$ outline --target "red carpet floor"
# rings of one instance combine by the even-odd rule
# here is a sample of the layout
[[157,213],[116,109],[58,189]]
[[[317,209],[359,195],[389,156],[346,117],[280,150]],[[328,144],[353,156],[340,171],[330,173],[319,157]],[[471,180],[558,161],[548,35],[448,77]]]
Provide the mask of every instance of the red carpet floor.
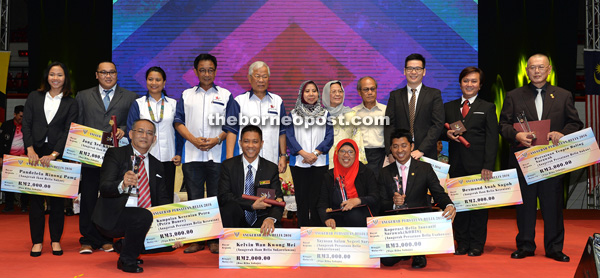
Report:
[[52,256],[49,237],[47,230],[42,257],[33,258],[28,255],[31,247],[27,214],[18,213],[0,213],[0,233],[2,240],[0,247],[0,277],[84,277],[130,277],[134,276],[153,277],[240,277],[246,278],[279,276],[288,278],[303,277],[319,277],[332,276],[337,277],[475,277],[482,276],[486,278],[499,277],[573,277],[583,251],[587,238],[595,232],[600,232],[600,211],[584,210],[565,210],[565,219],[566,235],[564,252],[571,257],[571,262],[567,263],[556,262],[544,256],[543,245],[543,223],[538,216],[536,242],[538,246],[536,256],[519,260],[511,259],[510,254],[515,248],[516,225],[514,209],[498,209],[490,211],[488,230],[488,239],[483,257],[474,257],[447,255],[429,255],[426,269],[416,270],[410,269],[410,261],[401,262],[395,266],[377,269],[329,268],[308,268],[268,270],[218,270],[218,255],[211,254],[207,249],[194,254],[184,254],[182,248],[171,253],[144,255],[144,274],[130,274],[122,272],[116,268],[117,254],[97,251],[90,255],[80,255],[78,251],[79,247],[78,216],[66,217],[65,230],[62,240],[63,256]]

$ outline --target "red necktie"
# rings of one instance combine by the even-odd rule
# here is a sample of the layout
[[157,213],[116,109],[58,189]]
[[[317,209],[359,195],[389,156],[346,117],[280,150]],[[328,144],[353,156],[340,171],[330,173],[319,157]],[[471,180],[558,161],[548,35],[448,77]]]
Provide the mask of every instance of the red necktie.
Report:
[[469,102],[470,101],[466,100],[463,102],[462,113],[463,118],[465,118],[468,113],[470,108],[469,106]]
[[149,180],[146,172],[144,161],[145,157],[140,154],[140,165],[138,173],[139,176],[138,185],[139,194],[138,207],[145,208],[151,207],[151,199],[149,185]]

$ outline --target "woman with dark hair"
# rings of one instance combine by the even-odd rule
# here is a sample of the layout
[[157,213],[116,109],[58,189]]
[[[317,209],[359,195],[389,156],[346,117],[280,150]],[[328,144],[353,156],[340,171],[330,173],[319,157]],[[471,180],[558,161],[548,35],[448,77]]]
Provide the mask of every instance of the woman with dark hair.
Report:
[[166,79],[166,74],[162,68],[158,67],[151,67],[146,72],[146,79],[147,91],[146,95],[137,99],[132,105],[129,112],[127,122],[127,130],[126,134],[128,134],[136,120],[141,119],[146,119],[152,121],[156,127],[156,142],[150,149],[150,153],[163,164],[165,171],[165,182],[172,201],[173,199],[176,166],[181,165],[181,156],[183,141],[182,137],[174,130],[173,123],[175,116],[177,101],[167,96],[165,89]]
[[328,112],[320,105],[318,88],[313,81],[305,81],[300,87],[297,100],[294,109],[289,113],[294,123],[286,127],[287,145],[291,154],[289,163],[292,176],[295,186],[295,197],[297,205],[298,226],[318,226],[322,225],[317,209],[318,194],[322,176],[328,169],[328,161],[327,154],[333,143],[333,127],[327,123]]
[[[47,167],[53,161],[60,157],[63,152],[71,123],[77,120],[78,112],[77,102],[71,95],[71,88],[69,71],[65,65],[59,62],[54,62],[49,65],[44,73],[40,89],[30,93],[25,104],[22,128],[24,145],[29,161],[33,165],[40,164]],[[41,255],[45,224],[44,205],[44,196],[38,195],[30,195],[30,203],[29,220],[31,237],[33,245],[30,254],[33,258]],[[50,208],[49,227],[53,255],[62,255],[63,253],[60,243],[64,226],[64,199],[57,197],[48,197],[48,203]]]
[[329,170],[324,176],[321,188],[318,209],[321,218],[326,226],[335,229],[336,226],[343,227],[366,227],[366,218],[372,216],[371,211],[378,212],[379,191],[376,178],[373,172],[367,167],[359,161],[359,149],[356,143],[351,139],[343,139],[338,144],[334,153],[334,168]]

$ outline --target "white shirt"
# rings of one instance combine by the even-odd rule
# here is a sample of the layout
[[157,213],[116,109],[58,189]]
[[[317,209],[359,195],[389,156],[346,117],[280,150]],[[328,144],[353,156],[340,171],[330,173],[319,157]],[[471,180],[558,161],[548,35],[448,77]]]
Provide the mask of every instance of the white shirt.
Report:
[[[420,95],[420,91],[422,87],[422,83],[415,88],[413,89],[416,89],[415,95],[416,94],[415,107],[415,111],[416,113],[416,109],[419,95]],[[408,96],[407,102],[410,106],[410,100],[412,96],[412,89],[411,87],[407,85],[407,88]]]
[[[116,84],[111,88],[107,90],[112,90],[109,94],[109,98],[112,102],[116,88],[117,85]],[[101,95],[101,99],[104,100],[104,98],[106,95],[105,89],[101,86],[99,84],[99,91]]]
[[474,96],[468,99],[465,99],[464,96],[461,96],[461,104],[460,108],[461,114],[463,109],[463,104],[465,100],[468,100],[469,101],[469,105],[472,105],[475,100],[477,97],[477,95]]
[[[364,148],[384,148],[384,126],[372,124],[373,125],[368,125],[360,124],[360,130],[363,136]],[[359,105],[352,108],[356,112],[356,116],[363,118],[369,116],[375,119],[381,117],[385,117],[386,105],[381,104],[376,102],[375,106],[370,109],[366,108],[363,103],[359,104]]]
[[256,175],[258,167],[259,156],[258,155],[252,163],[248,162],[244,156],[242,154],[242,160],[244,168],[244,188],[245,186],[245,182],[247,175],[248,169],[248,165],[250,165],[252,166],[251,170],[253,175],[254,180],[256,180]]
[[[44,111],[47,122],[47,124],[50,124],[55,116],[60,105],[62,97],[63,97],[63,93],[61,93],[54,97],[51,96],[49,92],[47,92],[45,97],[44,106]],[[48,142],[48,138],[46,136],[45,142]]]
[[[149,162],[149,154],[148,152],[144,154],[139,153],[133,146],[134,145],[130,145],[132,148],[135,156],[143,155],[145,158],[143,159],[144,167],[145,168],[141,168],[138,170],[138,174],[142,172],[140,171],[145,171],[148,178],[148,180],[150,180],[149,171],[148,172]],[[122,187],[123,185],[123,180],[119,183],[118,188],[118,190],[120,194],[122,194],[126,192]],[[133,168],[133,161],[129,161],[132,163],[132,170]],[[140,175],[139,175],[140,177],[142,176]]]

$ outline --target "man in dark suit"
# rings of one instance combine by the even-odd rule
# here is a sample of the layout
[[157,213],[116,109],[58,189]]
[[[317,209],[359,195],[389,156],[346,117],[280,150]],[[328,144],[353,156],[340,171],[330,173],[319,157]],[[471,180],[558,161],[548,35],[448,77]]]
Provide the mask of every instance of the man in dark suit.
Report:
[[522,150],[531,146],[533,137],[530,132],[517,132],[512,125],[517,122],[517,114],[523,112],[529,121],[551,119],[550,132],[546,134],[536,134],[537,137],[545,137],[556,145],[562,136],[572,133],[581,129],[583,125],[574,106],[573,96],[570,92],[547,83],[547,79],[552,69],[547,56],[541,54],[537,54],[530,57],[527,64],[527,74],[531,82],[523,87],[515,89],[507,93],[500,116],[500,131],[504,139],[512,145],[509,152],[509,168],[516,168],[518,172],[520,187],[523,200],[523,204],[516,207],[517,217],[517,224],[519,232],[516,238],[517,250],[511,254],[511,258],[519,259],[534,255],[536,247],[535,240],[535,229],[537,209],[537,200],[538,198],[544,222],[544,244],[546,256],[555,260],[563,262],[567,262],[571,259],[562,252],[564,240],[563,205],[563,175],[554,177],[532,184],[526,183],[515,156],[514,152]]
[[[491,179],[497,153],[498,141],[498,123],[495,105],[477,97],[483,81],[483,73],[481,69],[474,67],[467,67],[459,74],[459,81],[462,92],[462,97],[445,104],[445,121],[450,124],[459,121],[465,126],[466,130],[462,135],[471,145],[467,149],[458,139],[454,130],[449,130],[442,135],[449,141],[449,159],[450,169],[449,173],[451,178],[480,174],[485,181]],[[454,237],[457,242],[456,255],[480,256],[483,252],[487,234],[488,210],[483,209],[459,212],[454,222]]]
[[[97,66],[96,77],[99,81],[99,85],[77,93],[76,98],[79,108],[79,117],[77,123],[93,128],[102,130],[109,133],[112,129],[110,122],[111,116],[115,115],[117,119],[117,138],[120,139],[124,136],[126,128],[126,121],[130,107],[133,102],[137,98],[136,94],[117,85],[117,73],[115,64],[111,62],[102,62]],[[81,235],[80,242],[81,246],[80,251],[81,254],[90,254],[95,249],[100,248],[107,252],[113,251],[112,239],[101,236],[91,220],[91,215],[96,203],[98,194],[100,175],[100,168],[84,164],[81,171],[80,192],[81,193],[79,227]]]
[[[1,162],[4,154],[7,154],[16,156],[20,156],[25,154],[24,142],[23,141],[22,125],[24,106],[22,105],[14,106],[14,118],[4,122],[0,128],[0,157]],[[14,211],[15,192],[4,192],[6,197],[6,204],[2,212],[10,212]],[[21,212],[27,212],[28,195],[23,193],[20,196],[20,200]]]
[[[390,135],[390,153],[394,156],[395,162],[383,168],[379,176],[378,182],[381,187],[380,191],[381,197],[381,212],[394,209],[405,204],[408,208],[421,207],[430,207],[431,205],[427,192],[430,191],[435,201],[440,207],[444,209],[442,216],[453,220],[456,214],[456,210],[453,203],[445,192],[433,170],[430,164],[411,158],[411,152],[414,151],[414,145],[411,134],[406,130],[400,130],[396,129]],[[412,268],[424,268],[427,264],[426,256],[413,256]],[[385,258],[381,258],[381,263],[386,266],[392,266],[399,261],[407,259],[407,257],[389,257]],[[399,193],[394,177],[398,177],[402,186]]]
[[[249,124],[242,129],[239,144],[243,154],[228,159],[223,162],[220,176],[218,198],[222,218],[223,226],[228,228],[233,227],[245,227],[260,228],[262,233],[267,235],[273,232],[275,227],[281,227],[281,220],[283,212],[283,207],[273,206],[264,202],[266,196],[261,197],[255,201],[243,199],[242,194],[256,196],[259,188],[272,189],[277,200],[282,201],[281,184],[279,178],[279,173],[277,165],[259,156],[260,151],[263,145],[262,132],[260,128]],[[211,252],[215,253],[214,247],[209,246]]]
[[[154,125],[150,120],[140,119],[135,122],[129,134],[132,141],[130,145],[107,149],[101,169],[100,182],[100,197],[93,212],[92,219],[102,234],[110,238],[125,237],[121,241],[121,248],[116,249],[121,253],[116,267],[126,272],[143,272],[142,268],[137,265],[143,262],[137,259],[144,249],[144,240],[153,220],[152,214],[147,208],[151,206],[157,206],[172,203],[172,194],[168,192],[164,180],[164,171],[162,163],[147,151],[156,139]],[[140,165],[137,174],[132,171],[132,155],[139,157]],[[139,197],[133,198],[127,193],[132,185],[137,187]],[[177,243],[173,248],[181,247]]]
[[[391,142],[388,140],[391,133],[394,129],[405,129],[411,132],[415,146],[415,150],[411,154],[413,158],[418,159],[423,155],[433,159],[437,159],[436,145],[439,137],[443,129],[444,119],[443,103],[440,90],[428,87],[422,84],[422,80],[426,73],[425,64],[425,58],[420,54],[412,54],[406,57],[404,73],[407,81],[407,86],[403,88],[390,92],[389,98],[385,115],[389,117],[390,121],[390,125],[385,129],[385,148],[389,151]],[[388,152],[388,156],[391,162],[392,157]],[[411,113],[413,106],[415,110]]]

